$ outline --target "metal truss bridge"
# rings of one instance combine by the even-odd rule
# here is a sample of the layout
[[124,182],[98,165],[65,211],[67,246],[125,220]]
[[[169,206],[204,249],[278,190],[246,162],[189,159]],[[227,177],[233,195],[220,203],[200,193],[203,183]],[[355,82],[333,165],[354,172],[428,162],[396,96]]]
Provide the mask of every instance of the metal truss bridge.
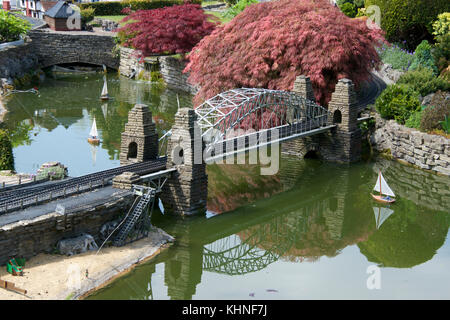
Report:
[[[197,116],[197,124],[202,138],[205,143],[208,156],[207,161],[216,158],[248,151],[254,148],[259,148],[270,144],[316,134],[329,130],[335,126],[328,121],[333,118],[327,109],[293,92],[255,88],[240,88],[223,92],[204,102],[195,109]],[[160,139],[161,153],[167,146],[167,141],[171,134],[170,130]]]

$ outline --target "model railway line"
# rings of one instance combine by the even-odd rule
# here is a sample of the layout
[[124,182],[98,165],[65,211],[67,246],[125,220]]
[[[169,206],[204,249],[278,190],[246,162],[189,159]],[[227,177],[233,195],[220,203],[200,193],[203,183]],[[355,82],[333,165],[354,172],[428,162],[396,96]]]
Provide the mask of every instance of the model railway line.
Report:
[[71,195],[86,192],[91,190],[109,185],[114,177],[124,172],[133,172],[141,175],[164,170],[166,166],[166,158],[164,157],[155,160],[133,164],[103,171],[83,176],[70,179],[53,184],[22,189],[18,189],[4,192],[0,192],[0,215],[9,212],[23,209],[30,206],[35,205]]

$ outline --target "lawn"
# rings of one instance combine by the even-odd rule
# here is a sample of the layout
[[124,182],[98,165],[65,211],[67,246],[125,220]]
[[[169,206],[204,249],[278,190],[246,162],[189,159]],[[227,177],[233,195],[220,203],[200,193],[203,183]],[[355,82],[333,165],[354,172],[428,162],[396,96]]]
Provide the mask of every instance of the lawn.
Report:
[[224,24],[232,20],[232,17],[224,17],[222,16],[222,12],[213,11],[209,11],[205,10],[205,13],[214,15],[215,16],[220,20],[222,24]]

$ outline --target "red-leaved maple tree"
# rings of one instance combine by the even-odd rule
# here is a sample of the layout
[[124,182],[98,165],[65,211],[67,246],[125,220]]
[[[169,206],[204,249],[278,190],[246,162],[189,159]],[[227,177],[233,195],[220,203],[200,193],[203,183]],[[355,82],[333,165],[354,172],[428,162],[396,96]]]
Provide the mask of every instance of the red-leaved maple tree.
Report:
[[202,39],[188,56],[189,62],[185,70],[190,73],[190,82],[200,85],[201,89],[195,97],[195,105],[219,93],[233,88],[246,87],[253,87],[283,90],[292,90],[296,76],[305,75],[311,78],[317,101],[323,105],[327,105],[338,79],[349,78],[357,85],[369,77],[370,71],[380,63],[380,59],[375,49],[384,39],[381,30],[368,28],[365,20],[349,18],[326,0],[280,0],[251,5],[228,23],[217,28],[208,36]]
[[204,37],[212,32],[216,26],[218,22],[211,22],[211,17],[204,13],[199,4],[184,4],[150,10],[139,10],[131,13],[121,21],[129,23],[118,29],[119,35],[124,42],[123,46],[130,46],[141,51],[144,56],[155,54],[165,54],[184,53],[188,52]]

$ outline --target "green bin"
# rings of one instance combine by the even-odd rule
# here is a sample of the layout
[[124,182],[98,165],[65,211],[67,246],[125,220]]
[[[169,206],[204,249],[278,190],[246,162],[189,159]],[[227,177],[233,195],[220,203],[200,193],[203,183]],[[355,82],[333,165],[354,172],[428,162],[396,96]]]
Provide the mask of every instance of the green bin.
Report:
[[6,266],[7,270],[7,272],[13,275],[21,275],[23,274],[23,270],[25,266],[25,259],[23,258],[14,258],[10,260],[9,260]]

